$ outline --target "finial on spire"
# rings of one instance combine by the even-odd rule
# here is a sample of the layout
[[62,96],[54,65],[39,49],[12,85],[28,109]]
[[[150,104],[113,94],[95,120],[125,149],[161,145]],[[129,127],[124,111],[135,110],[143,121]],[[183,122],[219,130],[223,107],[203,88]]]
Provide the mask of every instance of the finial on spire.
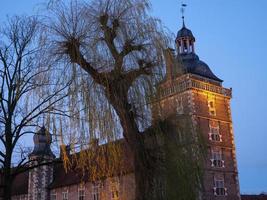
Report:
[[185,4],[182,2],[181,6],[181,10],[183,23],[183,27],[185,27],[185,24],[184,19],[185,17],[184,18],[185,8],[187,5],[188,4]]

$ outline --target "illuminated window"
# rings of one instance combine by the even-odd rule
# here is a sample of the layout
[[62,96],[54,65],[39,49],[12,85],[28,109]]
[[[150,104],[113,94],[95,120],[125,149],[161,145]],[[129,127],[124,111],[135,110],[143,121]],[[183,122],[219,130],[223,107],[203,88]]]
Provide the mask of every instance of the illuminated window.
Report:
[[224,179],[222,178],[215,178],[214,181],[214,189],[213,187],[214,191],[214,195],[217,196],[224,196],[228,194],[226,192],[227,190],[224,185]]
[[66,192],[62,192],[62,200],[68,200],[68,191],[64,191]]
[[210,108],[214,108],[214,102],[213,101],[209,101],[209,106]]
[[216,116],[215,100],[214,98],[213,98],[208,98],[208,104],[209,112],[210,116]]
[[112,191],[111,192],[111,196],[112,200],[119,200],[119,191],[118,190],[114,190]]
[[210,121],[209,124],[210,131],[209,134],[209,140],[214,141],[222,142],[220,141],[222,141],[222,137],[219,130],[219,126],[218,122],[212,121]]
[[111,193],[111,200],[119,200],[119,180],[117,179],[115,179],[111,181],[110,189]]
[[212,151],[211,166],[214,167],[224,167],[224,160],[222,160],[222,153],[221,149],[213,149]]
[[80,186],[78,189],[78,200],[85,200],[85,190],[84,186]]

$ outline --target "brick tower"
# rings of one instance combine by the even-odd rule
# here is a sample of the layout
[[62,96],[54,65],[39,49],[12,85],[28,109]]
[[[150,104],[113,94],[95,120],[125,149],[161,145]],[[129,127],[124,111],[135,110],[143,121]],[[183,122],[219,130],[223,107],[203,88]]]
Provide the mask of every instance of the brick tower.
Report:
[[195,51],[194,45],[195,39],[191,31],[187,29],[183,19],[183,26],[178,32],[175,42],[176,44],[176,51],[172,49],[168,49],[165,53],[166,67],[166,77],[159,85],[159,99],[152,104],[152,113],[154,119],[159,118],[163,119],[172,114],[185,114],[190,116],[194,125],[201,133],[207,144],[207,159],[204,165],[204,187],[201,197],[202,200],[240,200],[238,172],[237,171],[235,148],[232,124],[230,104],[232,90],[222,87],[222,80],[215,76],[207,64],[200,60]]
[[[49,195],[49,190],[48,185],[52,182],[53,178],[53,165],[41,165],[35,168],[34,168],[29,171],[28,190],[28,200],[47,200],[50,198]],[[49,132],[48,133],[44,127],[42,127],[34,136],[33,138],[34,142],[34,148],[33,152],[29,155],[29,159],[33,161],[32,165],[37,165],[46,162],[46,163],[52,161],[55,157],[50,148],[51,140],[52,142],[52,137]]]

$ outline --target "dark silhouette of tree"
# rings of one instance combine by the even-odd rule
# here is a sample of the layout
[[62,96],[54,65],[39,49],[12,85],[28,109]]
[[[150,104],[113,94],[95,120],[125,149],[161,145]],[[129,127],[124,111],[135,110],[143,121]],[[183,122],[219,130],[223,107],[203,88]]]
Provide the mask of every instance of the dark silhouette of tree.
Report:
[[65,115],[63,109],[58,109],[61,100],[67,96],[67,89],[68,81],[63,83],[61,78],[53,79],[50,73],[50,63],[48,58],[44,56],[45,50],[42,45],[43,43],[43,38],[39,37],[40,29],[39,23],[37,19],[33,17],[19,16],[9,18],[6,24],[0,27],[0,111],[0,149],[1,189],[3,193],[3,199],[10,200],[11,196],[12,183],[17,174],[36,166],[28,164],[31,162],[27,158],[29,151],[25,146],[24,143],[27,134],[34,134],[37,127],[48,123],[45,119],[46,114],[56,114]]

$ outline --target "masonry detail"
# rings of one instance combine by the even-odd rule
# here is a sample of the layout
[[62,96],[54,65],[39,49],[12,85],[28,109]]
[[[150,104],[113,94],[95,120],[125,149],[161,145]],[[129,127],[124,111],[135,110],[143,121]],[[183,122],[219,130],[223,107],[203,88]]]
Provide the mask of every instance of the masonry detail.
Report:
[[[186,27],[184,21],[182,28],[179,30],[175,41],[176,45],[176,49],[169,49],[165,51],[166,69],[166,77],[159,85],[157,98],[152,104],[153,119],[161,118],[162,119],[166,118],[170,115],[176,114],[181,115],[180,108],[183,108],[183,113],[191,116],[193,123],[203,135],[208,147],[208,153],[205,165],[204,180],[204,188],[202,192],[201,199],[206,200],[212,200],[216,199],[225,200],[240,200],[239,184],[236,160],[234,138],[232,127],[231,111],[230,106],[230,100],[232,96],[232,89],[227,89],[222,86],[223,81],[214,74],[206,63],[200,60],[195,51],[195,38],[190,30]],[[176,102],[180,102],[178,105]]]
[[[230,104],[230,100],[232,96],[232,90],[223,87],[222,80],[213,73],[207,64],[200,60],[195,51],[195,38],[190,30],[183,24],[182,28],[179,30],[175,41],[176,49],[168,49],[165,51],[166,69],[166,75],[164,79],[158,86],[158,96],[151,101],[152,119],[164,119],[171,115],[179,115],[184,114],[189,115],[196,129],[200,130],[208,146],[208,154],[204,164],[204,187],[200,199],[205,200],[240,200],[239,183],[237,168],[234,138],[232,124]],[[66,174],[62,165],[44,165],[30,170],[25,176],[28,186],[25,192],[14,194],[13,200],[78,200],[135,200],[135,193],[134,172],[130,169],[128,174],[120,177],[110,177],[100,181],[81,183],[80,179],[74,174]],[[35,164],[42,164],[42,162],[52,161],[55,157],[50,148],[51,140],[51,136],[44,127],[34,136],[34,151],[29,155],[29,159],[35,160]]]

